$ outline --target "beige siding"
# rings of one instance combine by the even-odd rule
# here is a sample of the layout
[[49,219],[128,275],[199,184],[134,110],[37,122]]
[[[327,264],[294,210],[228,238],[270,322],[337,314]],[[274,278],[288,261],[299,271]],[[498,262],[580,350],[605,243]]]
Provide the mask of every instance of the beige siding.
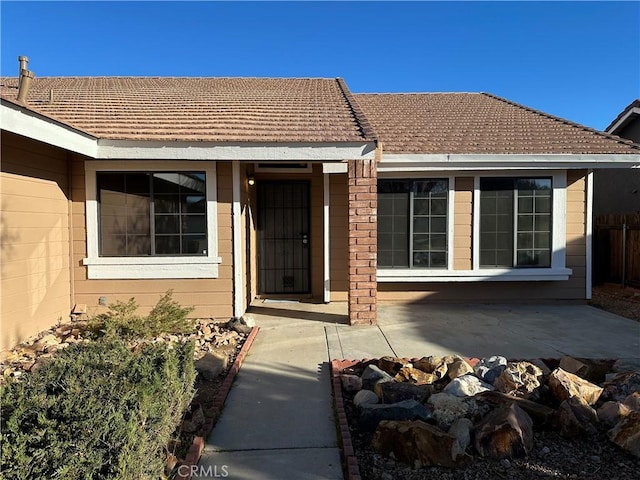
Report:
[[218,255],[222,258],[218,278],[214,279],[92,280],[87,279],[86,267],[81,264],[86,253],[85,210],[84,206],[85,196],[84,158],[76,156],[73,161],[72,184],[73,206],[73,231],[75,288],[76,302],[86,304],[90,313],[101,311],[98,302],[100,296],[106,296],[109,303],[119,300],[125,301],[131,297],[135,298],[143,311],[150,309],[167,290],[173,289],[174,293],[173,298],[184,306],[195,306],[193,316],[220,318],[229,318],[232,314],[232,294],[233,290],[232,277],[232,226],[231,208],[232,200],[231,163],[217,162],[218,238]]
[[474,181],[474,177],[461,177],[455,179],[454,214],[454,270],[470,270],[472,267],[472,212]]
[[[574,271],[567,281],[494,282],[395,283],[378,283],[378,301],[383,302],[525,302],[548,301],[585,301],[586,293],[585,204],[585,170],[567,172],[567,198],[566,265]],[[456,181],[455,222],[454,268],[458,269],[471,264],[466,258],[466,249],[462,248],[467,241],[467,233],[471,233],[467,225],[471,211],[471,196],[465,193],[469,186],[469,179],[459,177]],[[470,199],[466,205],[462,198]],[[461,193],[458,189],[466,191]]]
[[2,131],[2,159],[0,180],[1,284],[1,309],[2,331],[0,350],[10,348],[18,342],[49,327],[60,319],[67,320],[70,312],[71,300],[69,269],[69,216],[67,155],[64,151]]
[[348,182],[347,174],[329,174],[330,188],[330,281],[331,301],[346,301],[348,297],[349,282],[348,277]]

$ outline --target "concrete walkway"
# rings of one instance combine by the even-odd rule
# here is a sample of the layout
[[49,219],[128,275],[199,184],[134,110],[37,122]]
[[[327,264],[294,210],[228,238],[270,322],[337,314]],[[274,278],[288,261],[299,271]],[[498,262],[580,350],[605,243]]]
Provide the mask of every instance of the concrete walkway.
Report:
[[479,357],[498,354],[518,358],[549,358],[567,355],[600,358],[640,357],[640,323],[587,306],[445,305],[379,306],[379,326],[347,326],[346,304],[338,303],[327,305],[278,302],[256,304],[250,311],[261,329],[231,390],[221,417],[212,432],[200,462],[201,474],[192,478],[217,478],[224,472],[229,479],[343,479],[333,413],[328,360],[335,358],[359,359],[391,355],[408,358],[453,353],[470,357]]

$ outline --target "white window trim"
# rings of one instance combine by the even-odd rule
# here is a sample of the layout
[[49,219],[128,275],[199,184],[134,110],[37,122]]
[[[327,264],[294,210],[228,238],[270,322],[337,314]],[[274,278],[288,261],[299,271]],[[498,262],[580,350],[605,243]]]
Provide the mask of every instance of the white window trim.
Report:
[[[568,280],[573,271],[566,267],[566,197],[567,178],[565,170],[553,171],[536,171],[474,172],[474,185],[472,219],[472,270],[453,270],[454,226],[454,194],[451,190],[455,191],[455,177],[449,177],[450,193],[449,226],[448,237],[449,265],[447,269],[377,269],[377,282],[465,282],[488,281],[561,281]],[[479,264],[480,177],[523,177],[525,176],[537,176],[552,177],[553,192],[552,231],[552,262],[550,268],[515,268],[481,269]],[[435,172],[415,172],[393,173],[384,172],[378,178],[436,178],[446,176]]]
[[[216,167],[215,162],[173,161],[155,161],[151,163],[143,161],[85,161],[85,168],[87,258],[83,258],[83,265],[87,266],[87,275],[89,279],[167,279],[218,278],[218,265],[222,260],[218,256]],[[207,222],[208,247],[206,256],[142,257],[99,257],[98,205],[96,176],[98,172],[119,171],[191,171],[204,171],[206,176]]]

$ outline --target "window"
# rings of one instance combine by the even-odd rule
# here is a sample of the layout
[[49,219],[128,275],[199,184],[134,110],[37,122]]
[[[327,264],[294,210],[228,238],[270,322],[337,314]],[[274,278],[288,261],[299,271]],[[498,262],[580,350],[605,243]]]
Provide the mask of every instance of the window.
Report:
[[103,257],[154,256],[207,255],[207,224],[206,177],[204,172],[97,172],[97,183],[99,210],[99,254]]
[[444,179],[435,179],[431,180],[378,180],[378,267],[387,268],[447,268],[448,180]]
[[505,267],[550,267],[552,256],[552,182],[550,178],[480,178],[480,267],[486,268]]

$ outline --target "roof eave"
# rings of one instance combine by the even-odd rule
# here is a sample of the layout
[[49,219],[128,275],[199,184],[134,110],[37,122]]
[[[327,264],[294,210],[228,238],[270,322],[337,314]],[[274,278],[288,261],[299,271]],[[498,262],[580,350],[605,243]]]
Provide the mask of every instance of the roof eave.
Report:
[[436,171],[522,170],[596,169],[609,168],[640,168],[640,151],[636,154],[631,153],[625,154],[406,154],[398,153],[394,154],[386,153],[378,165],[378,172],[386,172]]

